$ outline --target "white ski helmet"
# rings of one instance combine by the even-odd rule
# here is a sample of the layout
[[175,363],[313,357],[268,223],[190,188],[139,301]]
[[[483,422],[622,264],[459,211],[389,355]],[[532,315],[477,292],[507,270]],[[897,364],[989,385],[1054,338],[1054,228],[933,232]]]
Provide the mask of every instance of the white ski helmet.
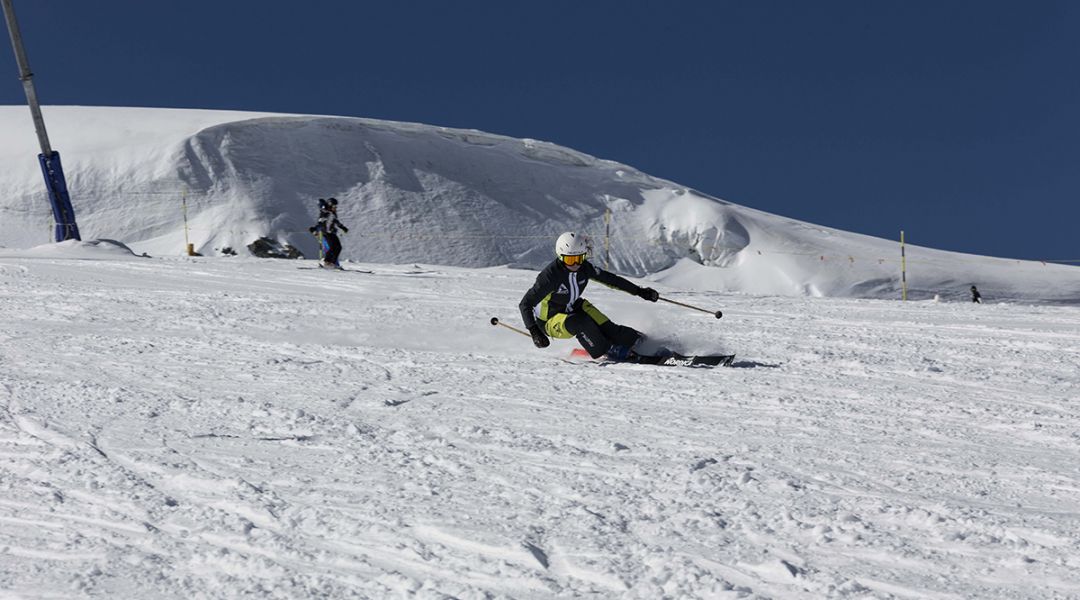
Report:
[[588,240],[586,236],[577,234],[573,232],[567,232],[560,235],[556,242],[555,249],[557,257],[583,255],[588,254],[589,248]]

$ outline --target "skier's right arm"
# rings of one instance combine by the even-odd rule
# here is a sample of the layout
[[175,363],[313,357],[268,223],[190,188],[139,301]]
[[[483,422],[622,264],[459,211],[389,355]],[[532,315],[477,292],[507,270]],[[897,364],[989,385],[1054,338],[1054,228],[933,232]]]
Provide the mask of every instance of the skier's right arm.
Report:
[[541,348],[545,347],[550,343],[547,337],[537,322],[534,315],[534,307],[556,288],[545,270],[538,275],[534,284],[525,294],[519,304],[519,308],[523,321],[531,336],[535,345]]
[[527,328],[534,326],[537,324],[534,314],[534,307],[541,302],[544,297],[552,291],[542,272],[537,278],[535,283],[523,296],[519,304],[519,309],[524,323]]

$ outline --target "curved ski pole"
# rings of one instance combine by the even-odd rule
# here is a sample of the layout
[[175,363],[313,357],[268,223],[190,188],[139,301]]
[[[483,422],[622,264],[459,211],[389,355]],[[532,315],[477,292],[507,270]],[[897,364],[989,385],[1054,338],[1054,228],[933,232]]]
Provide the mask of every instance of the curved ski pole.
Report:
[[490,320],[491,325],[496,326],[501,326],[520,334],[531,338],[532,336],[527,332],[501,322],[497,317],[492,317]]
[[669,298],[659,297],[658,299],[669,303],[681,306],[692,309],[698,311],[708,313],[714,315],[718,319],[722,318],[722,311],[718,310],[716,311],[712,311],[688,304],[668,299]]

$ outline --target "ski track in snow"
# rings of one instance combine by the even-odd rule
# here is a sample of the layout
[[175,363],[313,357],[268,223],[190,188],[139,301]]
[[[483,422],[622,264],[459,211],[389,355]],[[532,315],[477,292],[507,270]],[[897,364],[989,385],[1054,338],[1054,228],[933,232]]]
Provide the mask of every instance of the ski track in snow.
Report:
[[517,325],[516,303],[535,275],[525,270],[365,265],[373,274],[297,270],[298,262],[236,259],[65,260],[2,256],[0,267],[0,595],[19,597],[235,598],[1078,598],[1080,587],[1080,309],[1073,307],[790,298],[660,292],[725,312],[721,321],[595,286],[587,296],[616,320],[651,331],[680,332],[673,341],[738,353],[734,368],[700,369],[563,363],[569,341],[540,352],[515,333],[486,324],[491,315]]

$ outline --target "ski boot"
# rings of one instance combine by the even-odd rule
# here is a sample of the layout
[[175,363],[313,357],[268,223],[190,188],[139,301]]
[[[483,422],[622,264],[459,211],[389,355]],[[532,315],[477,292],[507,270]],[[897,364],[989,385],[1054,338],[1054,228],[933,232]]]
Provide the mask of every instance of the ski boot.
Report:
[[619,362],[634,362],[638,355],[627,345],[617,345],[613,344],[602,358],[610,361]]

